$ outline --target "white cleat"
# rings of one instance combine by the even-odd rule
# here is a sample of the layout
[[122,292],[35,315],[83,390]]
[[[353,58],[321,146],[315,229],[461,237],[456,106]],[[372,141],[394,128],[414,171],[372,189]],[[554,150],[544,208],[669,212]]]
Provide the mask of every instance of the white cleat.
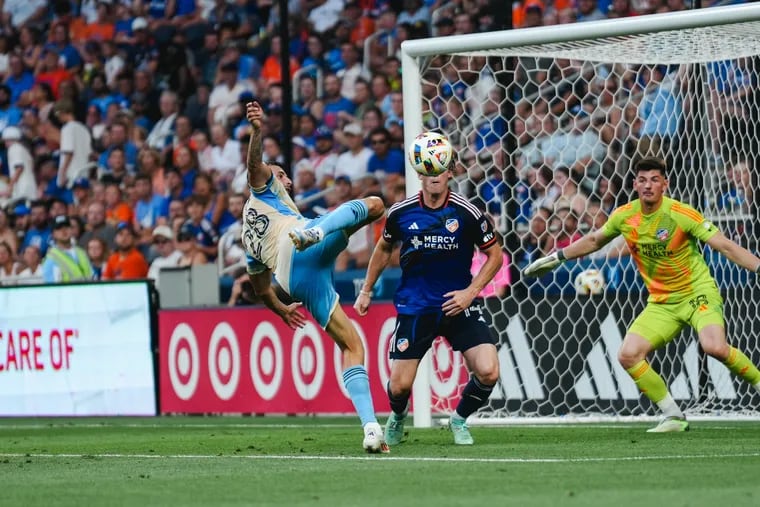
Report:
[[297,251],[302,251],[313,245],[322,241],[324,237],[324,233],[322,229],[318,227],[312,227],[314,228],[300,229],[293,229],[288,234]]
[[648,433],[657,433],[680,432],[684,432],[689,431],[689,423],[685,418],[673,417],[666,417],[655,427],[647,430]]
[[382,429],[379,423],[374,422],[372,423],[367,423],[364,427],[364,433],[363,448],[369,453],[389,453],[390,449],[384,439]]

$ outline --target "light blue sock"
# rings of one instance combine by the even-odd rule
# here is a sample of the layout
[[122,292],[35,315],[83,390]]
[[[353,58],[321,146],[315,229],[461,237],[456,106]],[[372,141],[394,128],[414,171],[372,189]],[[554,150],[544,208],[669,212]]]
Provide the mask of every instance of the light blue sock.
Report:
[[361,200],[352,200],[345,203],[326,215],[324,219],[319,223],[317,227],[321,228],[326,236],[335,231],[345,229],[359,224],[367,219],[369,210],[366,204]]
[[362,426],[368,423],[377,421],[374,411],[373,403],[370,392],[369,381],[367,373],[363,366],[354,366],[347,369],[343,372],[343,382],[349,394],[356,411],[360,418]]

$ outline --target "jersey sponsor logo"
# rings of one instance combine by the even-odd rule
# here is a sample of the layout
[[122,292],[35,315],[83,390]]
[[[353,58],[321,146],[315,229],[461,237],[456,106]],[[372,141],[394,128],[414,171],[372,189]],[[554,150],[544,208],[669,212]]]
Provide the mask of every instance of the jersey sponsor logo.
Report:
[[410,242],[413,246],[415,250],[421,248],[419,247],[423,245],[423,242],[415,235],[410,241]]
[[447,219],[445,225],[446,228],[449,232],[454,233],[459,227],[459,223],[457,219]]
[[408,230],[419,230],[419,228],[415,221],[408,227]]
[[425,249],[438,250],[458,250],[459,245],[455,237],[438,235],[423,235],[423,246]]
[[673,250],[668,249],[666,245],[660,244],[651,244],[645,243],[640,245],[640,250],[642,255],[649,257],[658,258],[665,257],[669,257],[673,255]]
[[669,231],[667,229],[661,228],[663,229],[658,229],[656,233],[656,237],[661,241],[665,241],[668,239],[669,235]]

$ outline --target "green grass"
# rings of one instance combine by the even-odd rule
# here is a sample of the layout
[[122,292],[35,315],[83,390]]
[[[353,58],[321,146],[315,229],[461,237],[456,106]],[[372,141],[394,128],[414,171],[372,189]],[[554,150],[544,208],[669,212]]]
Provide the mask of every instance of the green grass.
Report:
[[647,425],[620,425],[475,427],[475,447],[455,447],[446,429],[410,429],[408,441],[393,448],[391,455],[367,456],[361,449],[362,433],[354,419],[313,418],[173,417],[148,419],[0,419],[0,506],[94,505],[157,506],[171,505],[342,506],[444,506],[535,505],[604,506],[649,505],[696,506],[760,504],[760,423],[693,423],[691,432],[683,434],[646,434]]

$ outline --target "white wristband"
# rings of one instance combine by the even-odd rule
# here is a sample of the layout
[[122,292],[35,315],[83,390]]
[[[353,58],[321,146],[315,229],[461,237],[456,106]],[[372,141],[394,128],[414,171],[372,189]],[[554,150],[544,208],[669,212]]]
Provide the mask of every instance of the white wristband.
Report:
[[359,293],[361,295],[363,295],[371,298],[372,296],[371,292],[366,291],[362,290],[360,290]]

